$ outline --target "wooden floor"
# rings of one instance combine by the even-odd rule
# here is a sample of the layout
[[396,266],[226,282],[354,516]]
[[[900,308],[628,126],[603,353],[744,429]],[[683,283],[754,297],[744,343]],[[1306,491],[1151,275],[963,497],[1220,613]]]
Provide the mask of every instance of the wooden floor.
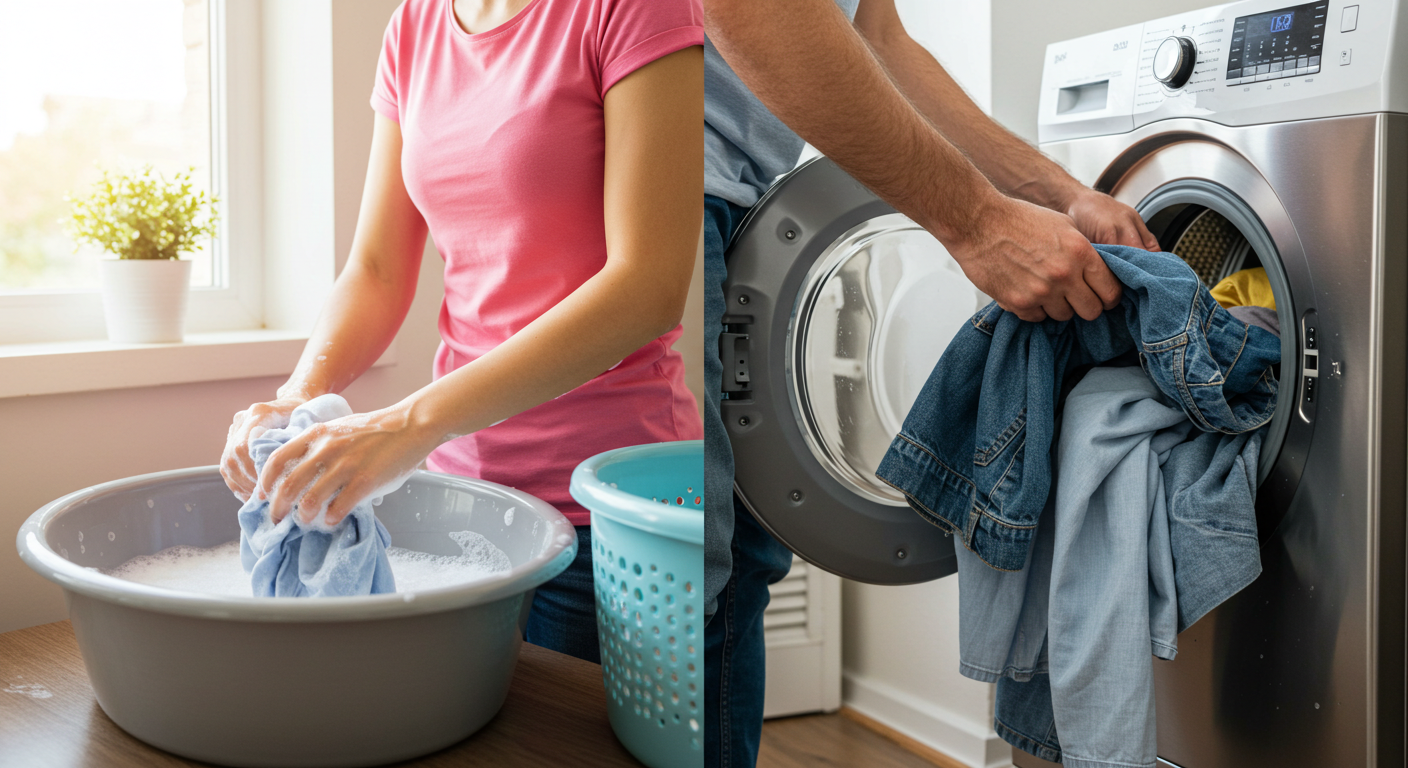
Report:
[[757,768],[823,768],[827,766],[881,768],[963,768],[960,763],[911,742],[912,751],[901,744],[899,734],[881,735],[888,729],[850,710],[844,709],[836,714],[808,715],[770,720],[764,724]]

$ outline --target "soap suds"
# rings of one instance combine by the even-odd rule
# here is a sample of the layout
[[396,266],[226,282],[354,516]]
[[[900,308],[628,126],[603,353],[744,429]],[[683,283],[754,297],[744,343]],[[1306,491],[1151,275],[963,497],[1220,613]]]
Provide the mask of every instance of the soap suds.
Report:
[[[240,565],[240,545],[237,540],[213,547],[203,548],[181,545],[164,549],[152,555],[137,557],[102,573],[127,580],[168,589],[233,597],[249,597],[252,593],[250,578]],[[482,535],[471,531],[460,531],[447,534],[462,548],[459,556],[434,555],[397,547],[389,547],[387,552],[399,593],[409,593],[460,585],[491,577],[511,569],[512,564],[507,555]]]

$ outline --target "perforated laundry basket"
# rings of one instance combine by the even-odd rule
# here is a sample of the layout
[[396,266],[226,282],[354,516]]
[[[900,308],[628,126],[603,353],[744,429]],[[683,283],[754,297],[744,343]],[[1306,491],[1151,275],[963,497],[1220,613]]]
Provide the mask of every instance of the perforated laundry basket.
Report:
[[650,768],[686,768],[703,765],[703,441],[681,441],[623,448],[600,454],[577,466],[569,486],[572,496],[592,513],[592,550],[599,637],[610,722],[621,743]]

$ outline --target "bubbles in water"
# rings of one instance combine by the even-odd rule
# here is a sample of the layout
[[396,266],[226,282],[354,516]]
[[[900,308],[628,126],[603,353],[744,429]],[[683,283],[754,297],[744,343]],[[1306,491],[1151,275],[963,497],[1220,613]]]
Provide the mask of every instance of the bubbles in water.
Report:
[[86,553],[86,545],[85,545],[80,544],[80,552],[81,554]]
[[[240,565],[240,541],[234,541],[211,548],[203,548],[180,545],[161,550],[155,554],[134,558],[115,568],[99,571],[111,576],[168,589],[236,597],[250,597],[252,593],[250,578]],[[448,587],[476,581],[508,570],[513,566],[507,555],[482,536],[469,530],[449,534],[461,547],[462,555],[441,556],[394,547],[388,548],[387,553],[403,602],[413,602],[418,591]]]
[[147,501],[147,506],[150,508],[154,508],[154,500],[149,498]]
[[115,540],[115,533],[110,531],[108,534],[108,539],[110,542]]
[[84,534],[81,530],[78,534],[78,540],[81,542],[85,541],[84,540]]
[[514,520],[515,508],[511,506],[504,514],[504,522],[505,526],[511,526]]
[[188,503],[184,505],[187,512],[189,512],[193,511],[193,505],[189,503]]
[[321,361],[326,360],[328,356],[324,355],[320,355],[316,357],[316,360]]

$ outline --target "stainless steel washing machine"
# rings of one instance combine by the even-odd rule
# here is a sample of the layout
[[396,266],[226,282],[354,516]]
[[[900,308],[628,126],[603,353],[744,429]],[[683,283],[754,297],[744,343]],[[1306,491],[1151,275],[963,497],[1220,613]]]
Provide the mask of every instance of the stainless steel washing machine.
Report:
[[[1239,268],[1264,266],[1276,296],[1283,346],[1280,401],[1264,444],[1258,504],[1263,573],[1255,583],[1180,636],[1177,661],[1156,663],[1159,752],[1162,763],[1179,768],[1307,768],[1405,765],[1405,476],[1408,472],[1408,59],[1408,20],[1397,2],[1247,0],[1050,45],[1043,75],[1039,125],[1042,148],[1080,179],[1139,209],[1164,249],[1182,255],[1209,284]],[[953,573],[953,541],[912,513],[872,472],[957,325],[986,302],[935,240],[823,159],[803,166],[775,185],[740,228],[729,252],[723,412],[737,458],[737,490],[760,521],[804,559],[840,575],[873,583],[915,583]],[[1019,767],[1046,765],[1018,752]]]
[[1265,265],[1276,296],[1284,346],[1277,419],[1267,437],[1258,506],[1263,573],[1255,583],[1180,636],[1177,661],[1156,664],[1159,754],[1166,764],[1186,768],[1404,766],[1405,732],[1405,362],[1408,322],[1408,51],[1405,16],[1396,2],[1321,1],[1286,7],[1283,0],[1255,0],[1205,9],[1049,46],[1038,121],[1042,149],[1082,180],[1137,208],[1165,247],[1185,257],[1209,282],[1239,266]]

